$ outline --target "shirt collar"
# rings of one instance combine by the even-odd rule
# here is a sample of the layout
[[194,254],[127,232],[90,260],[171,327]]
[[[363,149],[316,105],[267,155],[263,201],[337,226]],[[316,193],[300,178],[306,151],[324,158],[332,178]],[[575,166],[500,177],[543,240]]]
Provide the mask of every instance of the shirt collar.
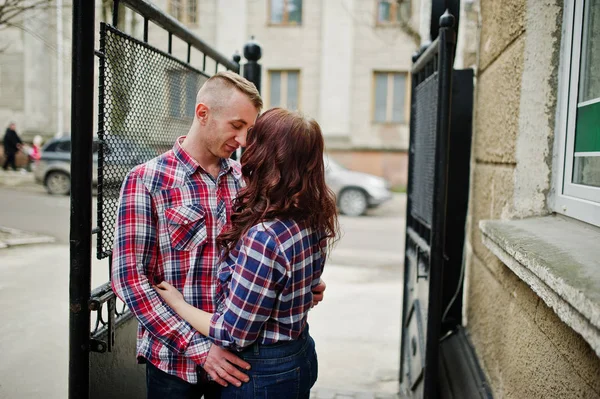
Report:
[[[191,175],[199,169],[207,173],[199,163],[182,148],[181,144],[186,136],[181,136],[176,141],[173,147],[173,151],[177,159],[184,167],[188,175]],[[231,172],[237,179],[241,178],[241,169],[235,160],[221,158],[220,161],[221,170],[219,176]]]

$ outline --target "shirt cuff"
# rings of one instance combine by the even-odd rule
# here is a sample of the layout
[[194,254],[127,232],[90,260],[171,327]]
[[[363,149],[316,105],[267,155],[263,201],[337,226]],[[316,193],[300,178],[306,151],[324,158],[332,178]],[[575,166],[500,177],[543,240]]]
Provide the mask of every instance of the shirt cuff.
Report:
[[228,347],[232,345],[232,340],[228,332],[224,326],[224,318],[222,313],[215,312],[210,320],[209,335],[212,340],[218,345],[224,347]]
[[209,351],[213,343],[206,337],[197,332],[195,332],[185,352],[185,356],[191,359],[195,363],[201,366],[204,366]]

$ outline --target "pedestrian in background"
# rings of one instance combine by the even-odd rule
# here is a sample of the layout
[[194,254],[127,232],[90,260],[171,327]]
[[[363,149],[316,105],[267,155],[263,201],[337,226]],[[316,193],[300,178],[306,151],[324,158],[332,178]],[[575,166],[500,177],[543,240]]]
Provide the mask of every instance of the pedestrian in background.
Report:
[[22,146],[22,142],[16,131],[16,126],[14,122],[11,122],[9,126],[6,130],[4,137],[3,142],[5,157],[5,161],[3,167],[4,170],[7,170],[9,164],[15,172],[17,170],[16,165],[16,159],[15,161],[16,154]]

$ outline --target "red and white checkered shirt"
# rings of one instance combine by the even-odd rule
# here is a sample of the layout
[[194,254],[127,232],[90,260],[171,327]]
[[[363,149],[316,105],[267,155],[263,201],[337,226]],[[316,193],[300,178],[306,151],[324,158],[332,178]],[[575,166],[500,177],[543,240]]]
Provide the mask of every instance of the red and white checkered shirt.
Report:
[[133,169],[126,178],[122,186],[116,224],[115,242],[113,252],[112,286],[114,291],[127,305],[139,321],[137,348],[137,356],[145,359],[161,370],[191,383],[198,383],[198,366],[204,364],[211,342],[173,311],[152,288],[151,284],[167,281],[182,292],[186,301],[196,307],[212,313],[215,309],[217,252],[216,237],[230,222],[232,200],[243,185],[239,163],[228,159],[221,159],[221,171],[216,179],[203,169],[180,145],[184,137],[180,137],[171,151]]

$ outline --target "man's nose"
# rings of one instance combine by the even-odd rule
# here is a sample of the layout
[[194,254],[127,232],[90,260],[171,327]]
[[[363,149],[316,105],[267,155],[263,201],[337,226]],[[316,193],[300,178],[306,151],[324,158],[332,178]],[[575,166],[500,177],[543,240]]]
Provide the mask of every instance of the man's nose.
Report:
[[246,145],[247,131],[247,129],[243,129],[236,137],[235,139],[238,144],[242,147],[245,147]]

